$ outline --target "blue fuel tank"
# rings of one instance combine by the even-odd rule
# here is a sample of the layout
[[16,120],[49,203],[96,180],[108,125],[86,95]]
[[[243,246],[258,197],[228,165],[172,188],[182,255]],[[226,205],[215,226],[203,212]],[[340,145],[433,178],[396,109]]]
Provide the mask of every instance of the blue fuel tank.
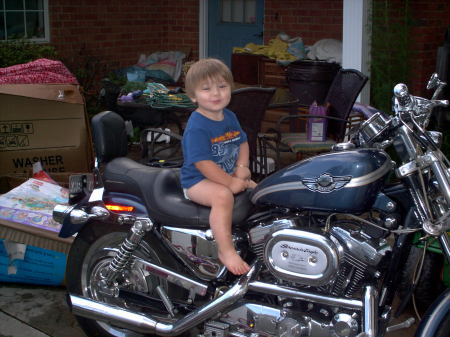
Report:
[[330,212],[361,213],[371,208],[382,186],[392,167],[392,162],[390,158],[385,152],[375,149],[358,149],[354,150],[329,153],[309,158],[278,171],[261,181],[251,195],[252,202],[257,205],[269,205],[306,210],[313,210]]

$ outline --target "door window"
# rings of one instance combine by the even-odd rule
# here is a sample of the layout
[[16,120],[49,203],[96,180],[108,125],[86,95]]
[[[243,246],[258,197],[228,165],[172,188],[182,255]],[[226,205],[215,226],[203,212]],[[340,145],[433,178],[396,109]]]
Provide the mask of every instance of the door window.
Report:
[[228,23],[237,23],[256,24],[256,0],[221,0],[221,21]]

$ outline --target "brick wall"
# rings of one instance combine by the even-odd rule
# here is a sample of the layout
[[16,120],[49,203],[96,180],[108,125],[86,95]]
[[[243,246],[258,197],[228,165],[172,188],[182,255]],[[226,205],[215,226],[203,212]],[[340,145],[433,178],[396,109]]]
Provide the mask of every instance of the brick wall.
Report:
[[182,51],[187,55],[191,52],[193,58],[198,59],[199,39],[199,26],[198,22],[199,16],[199,0],[182,0],[176,2],[176,7],[172,1],[167,1],[167,24],[165,28],[165,38],[164,45],[166,50],[178,50]]
[[342,27],[343,7],[342,0],[291,0],[287,1],[271,0],[265,0],[265,6],[264,29],[264,42],[266,43],[280,32],[284,32],[292,37],[301,36],[305,45],[311,45],[320,39],[331,38],[342,40]]
[[164,28],[167,24],[167,1],[163,0],[150,1],[144,0],[125,1],[113,0],[108,1],[88,0],[73,1],[69,0],[51,0],[49,4],[49,9],[51,44],[55,46],[62,57],[76,57],[82,49],[85,54],[94,56],[112,68],[126,66],[136,63],[140,53],[149,53],[164,48],[165,35]]
[[[49,4],[51,35],[51,42],[57,49],[61,56],[76,60],[80,51],[84,49],[84,54],[94,56],[106,64],[109,69],[127,66],[135,63],[141,53],[148,54],[157,51],[180,50],[186,53],[192,52],[194,58],[198,58],[198,18],[199,4],[198,0],[181,0],[174,3],[168,0],[137,0],[133,1],[113,0],[106,1],[94,0],[51,0]],[[280,32],[284,32],[292,36],[301,36],[306,46],[324,38],[342,39],[342,0],[265,0],[265,23],[264,42],[266,43]],[[410,81],[411,91],[424,95],[424,81],[435,68],[436,48],[443,44],[443,35],[447,26],[450,26],[450,2],[446,0],[410,0],[414,21],[413,34],[415,40],[412,53],[414,74]]]
[[413,21],[412,35],[414,40],[411,50],[412,66],[413,70],[409,85],[410,90],[413,94],[425,97],[431,97],[431,92],[426,89],[426,82],[433,71],[435,71],[436,65],[437,48],[443,45],[445,31],[450,25],[450,2],[447,0],[435,0],[431,1],[423,0],[416,0],[411,2]]
[[[83,0],[75,2],[71,0],[51,0],[49,4],[51,35],[51,42],[63,57],[76,57],[82,49],[85,54],[93,55],[103,61],[110,68],[127,66],[135,63],[141,53],[149,54],[156,51],[180,50],[188,54],[192,51],[192,57],[198,58],[198,22],[199,0],[180,0],[175,7],[170,0],[136,0],[131,2],[115,0],[104,1],[96,0]],[[342,39],[342,0],[314,0],[288,1],[266,0],[265,9],[265,30],[264,39],[266,43],[281,31],[294,36],[301,35],[306,44],[311,44],[322,38]]]

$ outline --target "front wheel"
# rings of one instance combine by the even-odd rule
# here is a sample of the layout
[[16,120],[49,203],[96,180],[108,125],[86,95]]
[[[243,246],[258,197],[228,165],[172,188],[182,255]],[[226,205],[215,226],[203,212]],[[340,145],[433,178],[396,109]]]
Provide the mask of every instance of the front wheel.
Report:
[[[427,251],[423,257],[423,264],[420,277],[415,287],[414,296],[418,307],[422,310],[426,310],[445,288],[442,281],[442,270],[444,265],[443,256],[439,254]],[[399,287],[399,293],[401,298],[406,297],[414,278],[423,254],[423,249],[412,245],[411,250],[402,273],[401,281]]]
[[440,325],[434,337],[448,337],[450,332],[450,312],[448,312],[445,318],[441,324]]
[[[123,307],[136,312],[149,311],[149,307],[141,307],[134,303],[128,303],[124,299],[106,294],[104,289],[100,288],[101,273],[104,268],[108,266],[115,254],[113,249],[117,250],[128,234],[129,227],[110,224],[96,223],[85,226],[78,234],[72,246],[68,257],[66,274],[67,286],[69,293],[89,298],[117,306]],[[157,298],[155,289],[159,284],[171,298],[182,298],[183,290],[153,275],[142,269],[132,265],[128,265],[116,280],[119,288],[136,293],[142,293]],[[176,270],[177,264],[169,254],[164,254],[163,246],[150,234],[144,238],[135,254],[150,261]],[[78,323],[88,336],[112,336],[133,337],[142,336],[141,334],[106,323],[77,316]]]
[[450,330],[450,288],[447,288],[436,300],[429,308],[422,319],[416,332],[415,337],[448,337]]

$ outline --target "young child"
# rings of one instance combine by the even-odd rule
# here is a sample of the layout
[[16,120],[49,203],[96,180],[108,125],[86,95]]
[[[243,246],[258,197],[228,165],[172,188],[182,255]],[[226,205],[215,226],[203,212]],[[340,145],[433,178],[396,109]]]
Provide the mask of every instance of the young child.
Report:
[[184,132],[182,144],[184,159],[184,163],[181,169],[181,183],[187,198],[202,205],[211,207],[209,220],[211,228],[218,246],[218,257],[230,272],[236,275],[244,274],[249,270],[249,266],[237,253],[233,244],[231,231],[234,194],[240,193],[246,189],[255,187],[256,183],[251,180],[249,167],[249,148],[246,134],[242,129],[234,113],[224,108],[230,103],[233,80],[231,72],[224,63],[216,59],[202,59],[190,67],[185,80],[186,93],[198,107],[191,115]]

